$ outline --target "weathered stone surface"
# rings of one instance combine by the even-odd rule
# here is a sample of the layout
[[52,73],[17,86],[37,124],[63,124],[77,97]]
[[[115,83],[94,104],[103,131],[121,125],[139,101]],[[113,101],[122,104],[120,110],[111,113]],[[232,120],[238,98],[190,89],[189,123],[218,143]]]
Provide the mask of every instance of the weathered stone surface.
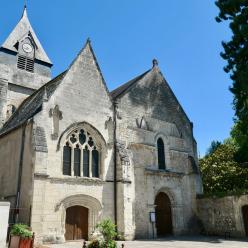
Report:
[[217,235],[225,235],[225,232],[230,232],[231,237],[245,237],[246,235],[245,231],[244,224],[242,209],[243,206],[248,205],[248,195],[244,195],[240,196],[231,196],[220,198],[212,198],[214,197],[199,199],[197,200],[198,206],[198,218],[202,221],[203,227],[202,231],[208,234]]
[[[118,231],[127,239],[153,237],[153,228],[148,215],[156,210],[155,198],[162,191],[170,198],[173,235],[194,232],[196,208],[196,194],[202,192],[200,176],[196,171],[198,167],[196,144],[193,137],[192,125],[157,66],[137,77],[110,94],[102,75],[90,43],[88,40],[84,47],[66,71],[37,90],[25,100],[0,131],[0,159],[5,165],[0,164],[0,173],[4,190],[0,189],[0,196],[7,197],[12,193],[14,205],[16,197],[16,186],[20,161],[20,147],[23,138],[22,127],[28,120],[23,160],[23,176],[21,198],[21,206],[28,210],[20,219],[28,224],[29,220],[39,242],[64,242],[66,227],[66,210],[74,205],[88,207],[88,235],[93,231],[97,222],[102,218],[110,218],[114,221],[114,178],[114,144],[117,150],[116,180],[117,206],[117,219]],[[30,93],[11,79],[11,75],[6,68],[15,66],[14,58],[15,54],[4,54],[7,81],[12,88],[9,99],[19,101]],[[89,174],[76,174],[75,150],[79,148],[81,159],[87,146],[89,153]],[[166,169],[159,169],[157,143],[158,139],[163,139]],[[70,173],[63,173],[63,151],[68,148],[72,154],[68,160]],[[93,150],[99,153],[99,177],[93,177],[93,169]],[[35,78],[30,77],[23,72],[16,77],[27,79],[27,88],[35,82]],[[12,186],[4,177],[6,172],[13,178]],[[116,123],[116,141],[113,136]],[[43,76],[44,69],[37,67]],[[116,121],[113,115],[116,107]],[[79,139],[81,130],[82,144]],[[79,163],[82,169],[82,158]],[[16,68],[14,73],[19,73]]]

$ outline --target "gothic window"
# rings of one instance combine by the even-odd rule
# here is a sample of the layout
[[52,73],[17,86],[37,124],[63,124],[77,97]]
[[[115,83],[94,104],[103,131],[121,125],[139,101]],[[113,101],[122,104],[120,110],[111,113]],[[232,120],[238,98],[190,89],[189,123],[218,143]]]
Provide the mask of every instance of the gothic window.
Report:
[[80,128],[73,131],[68,137],[65,143],[63,151],[63,174],[68,175],[80,177],[90,177],[99,178],[100,162],[100,150],[96,143],[95,139],[91,135],[91,134],[84,129]]
[[163,138],[159,138],[157,141],[157,145],[158,161],[158,168],[162,170],[165,170],[166,167],[165,162],[165,156],[164,143],[162,139]]

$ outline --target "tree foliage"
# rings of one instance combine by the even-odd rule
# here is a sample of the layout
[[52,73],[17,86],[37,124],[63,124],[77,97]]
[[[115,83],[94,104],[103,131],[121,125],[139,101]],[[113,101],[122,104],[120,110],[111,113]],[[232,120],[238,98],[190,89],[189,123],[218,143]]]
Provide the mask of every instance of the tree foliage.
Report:
[[243,193],[248,191],[248,168],[242,168],[234,159],[234,155],[236,151],[235,145],[229,140],[223,144],[219,145],[217,149],[212,153],[199,160],[200,169],[201,169],[204,191],[205,194],[229,194]]
[[234,97],[233,103],[236,117],[235,120],[236,124],[235,129],[232,134],[238,145],[238,148],[236,158],[243,162],[248,160],[248,86],[248,0],[219,0],[215,2],[220,11],[218,17],[216,17],[217,22],[228,21],[232,34],[231,40],[227,42],[222,43],[224,50],[221,54],[222,58],[227,61],[227,65],[224,68],[224,72],[229,73],[232,81],[232,85],[230,89]]
[[209,155],[213,153],[221,144],[221,142],[219,141],[212,141],[210,146],[207,151],[207,155]]

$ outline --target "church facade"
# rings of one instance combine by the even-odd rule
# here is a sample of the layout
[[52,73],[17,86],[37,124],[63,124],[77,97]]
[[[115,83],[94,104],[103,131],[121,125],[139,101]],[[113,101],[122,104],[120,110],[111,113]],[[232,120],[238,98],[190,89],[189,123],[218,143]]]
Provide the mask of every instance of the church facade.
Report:
[[196,223],[196,195],[202,193],[201,179],[198,166],[196,141],[193,136],[193,126],[162,74],[155,59],[152,68],[109,93],[89,39],[66,71],[51,80],[51,70],[52,64],[41,45],[30,24],[25,7],[21,20],[0,48],[0,112],[2,127],[0,131],[0,197],[11,202],[12,212],[10,218],[11,223],[17,222],[26,223],[31,226],[38,239],[44,242],[59,242],[76,239],[89,239],[99,221],[109,217],[117,226],[118,231],[126,239],[159,237],[170,234],[178,235],[195,232]]

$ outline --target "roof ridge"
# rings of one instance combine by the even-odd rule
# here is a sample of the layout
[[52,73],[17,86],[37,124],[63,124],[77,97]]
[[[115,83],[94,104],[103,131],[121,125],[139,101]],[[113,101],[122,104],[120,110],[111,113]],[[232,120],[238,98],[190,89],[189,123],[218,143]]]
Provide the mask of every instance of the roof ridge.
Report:
[[[32,117],[35,113],[32,113],[26,116],[23,116],[22,120],[20,122],[20,115],[26,114],[25,113],[25,108],[28,106],[30,106],[30,103],[35,100],[37,100],[37,96],[40,94],[42,95],[41,97],[42,99],[39,103],[38,101],[36,108],[40,106],[44,102],[43,99],[44,95],[43,90],[49,88],[53,83],[58,82],[58,81],[63,79],[67,72],[67,70],[58,75],[54,78],[45,84],[35,91],[23,101],[17,109],[9,119],[5,122],[3,126],[0,130],[0,136],[16,128],[21,125],[26,121]],[[12,125],[11,127],[11,122],[15,120],[16,118],[17,124]],[[49,93],[47,96],[49,100],[49,98],[52,94],[49,97]],[[19,124],[18,122],[19,120]]]
[[114,99],[125,93],[125,92],[137,82],[139,81],[147,74],[151,71],[153,70],[151,69],[148,70],[132,79],[125,83],[120,85],[120,86],[110,92],[111,97]]

